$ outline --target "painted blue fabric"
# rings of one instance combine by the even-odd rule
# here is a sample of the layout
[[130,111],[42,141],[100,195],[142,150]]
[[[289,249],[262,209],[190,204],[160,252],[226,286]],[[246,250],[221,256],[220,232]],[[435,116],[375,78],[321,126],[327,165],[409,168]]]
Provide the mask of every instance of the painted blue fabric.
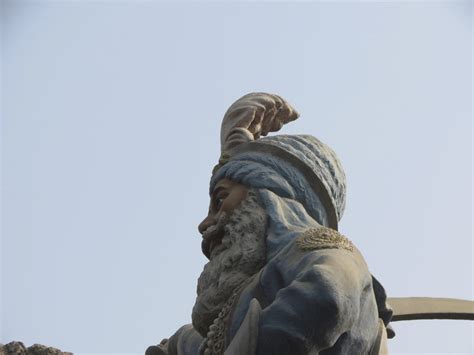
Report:
[[[225,343],[227,347],[241,327],[252,299],[257,299],[262,309],[259,316],[257,345],[254,353],[259,355],[318,354],[369,354],[376,339],[380,316],[372,281],[372,277],[362,256],[357,249],[350,251],[343,249],[325,249],[304,251],[296,246],[295,240],[306,230],[328,225],[326,211],[319,198],[309,186],[304,176],[288,162],[261,152],[247,152],[234,156],[212,176],[210,187],[211,191],[220,179],[227,178],[253,188],[267,214],[266,243],[267,262],[263,268],[242,291],[227,322],[225,333]],[[312,136],[287,136],[281,135],[262,139],[258,141],[278,146],[295,155],[315,172],[328,191],[337,213],[338,221],[342,215],[345,204],[345,176],[339,161],[331,149]],[[203,338],[189,325],[180,329],[171,339],[167,347],[168,354],[198,354]]]

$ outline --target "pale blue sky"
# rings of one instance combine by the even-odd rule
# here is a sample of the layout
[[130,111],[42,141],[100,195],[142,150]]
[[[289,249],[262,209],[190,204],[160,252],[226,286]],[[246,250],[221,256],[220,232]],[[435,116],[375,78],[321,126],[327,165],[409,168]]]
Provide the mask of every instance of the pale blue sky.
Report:
[[[361,249],[372,271],[385,286],[390,296],[434,296],[472,299],[472,91],[472,17],[470,1],[404,2],[337,2],[257,3],[122,1],[3,1],[1,9],[2,33],[2,247],[1,341],[22,340],[28,345],[37,342],[80,353],[143,353],[147,346],[171,335],[182,324],[189,323],[198,276],[206,260],[200,253],[200,237],[196,227],[207,211],[207,188],[211,170],[219,157],[219,127],[225,109],[238,97],[252,91],[274,92],[290,100],[301,114],[300,119],[284,128],[284,133],[311,133],[330,145],[341,157],[348,179],[347,207],[340,228]],[[393,353],[473,353],[473,326],[467,322],[421,321],[392,324],[398,336],[388,344]]]

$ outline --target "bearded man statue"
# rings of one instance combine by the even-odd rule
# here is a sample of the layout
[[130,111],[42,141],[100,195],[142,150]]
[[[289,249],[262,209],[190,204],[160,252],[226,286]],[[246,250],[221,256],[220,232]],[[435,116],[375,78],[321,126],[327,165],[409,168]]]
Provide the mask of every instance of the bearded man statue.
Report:
[[361,254],[351,241],[338,232],[338,224],[345,206],[345,175],[335,153],[326,145],[311,135],[278,135],[260,138],[278,130],[285,124],[296,119],[299,114],[280,96],[263,93],[253,93],[244,96],[231,105],[224,117],[221,130],[221,157],[213,172],[210,184],[210,206],[208,215],[198,227],[202,237],[202,251],[209,260],[198,280],[197,297],[192,314],[192,325],[185,325],[172,336],[159,344],[148,348],[145,354],[224,354],[229,355],[280,354],[386,354],[387,327],[392,314],[383,288],[371,274]]

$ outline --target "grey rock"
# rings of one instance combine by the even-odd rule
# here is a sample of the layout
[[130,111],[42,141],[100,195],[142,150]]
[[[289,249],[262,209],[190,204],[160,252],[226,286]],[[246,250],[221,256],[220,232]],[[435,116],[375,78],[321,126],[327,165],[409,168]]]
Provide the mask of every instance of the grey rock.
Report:
[[27,348],[25,346],[22,342],[13,341],[5,345],[0,344],[0,355],[74,355],[70,352],[64,352],[58,349],[51,347],[46,346],[39,344],[35,344]]

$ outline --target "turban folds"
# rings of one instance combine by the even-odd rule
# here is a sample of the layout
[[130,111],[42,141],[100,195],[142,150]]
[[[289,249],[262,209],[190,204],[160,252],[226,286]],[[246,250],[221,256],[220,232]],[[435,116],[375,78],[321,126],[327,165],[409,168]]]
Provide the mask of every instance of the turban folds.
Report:
[[294,200],[302,204],[307,213],[320,224],[336,229],[344,211],[346,188],[345,175],[341,165],[334,152],[326,145],[311,135],[277,135],[243,143],[227,152],[228,156],[215,170],[211,180],[210,188],[211,192],[218,181],[223,178],[227,178],[253,188],[266,189],[283,198]]

